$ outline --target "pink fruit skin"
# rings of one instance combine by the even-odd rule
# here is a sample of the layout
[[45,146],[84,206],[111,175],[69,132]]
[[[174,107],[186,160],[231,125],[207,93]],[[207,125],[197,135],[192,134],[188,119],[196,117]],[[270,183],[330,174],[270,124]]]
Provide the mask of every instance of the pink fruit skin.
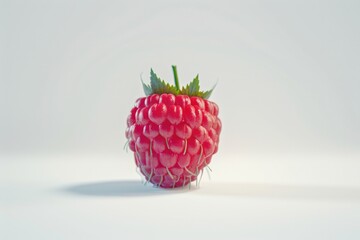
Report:
[[193,181],[197,180],[199,173],[210,163],[212,156],[218,151],[219,138],[221,130],[221,122],[218,116],[219,108],[215,103],[198,97],[191,97],[184,95],[179,95],[165,94],[153,94],[147,97],[139,98],[131,110],[127,120],[127,126],[125,134],[128,140],[130,150],[134,152],[135,163],[147,180],[157,186],[164,188],[173,188],[186,186]]

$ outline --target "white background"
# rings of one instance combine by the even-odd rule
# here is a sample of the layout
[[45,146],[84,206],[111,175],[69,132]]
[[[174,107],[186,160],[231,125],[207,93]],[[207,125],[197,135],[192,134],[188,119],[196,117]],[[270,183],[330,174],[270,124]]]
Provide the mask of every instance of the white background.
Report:
[[[360,235],[360,94],[360,5],[358,1],[68,1],[0,1],[0,239],[126,239],[137,237],[141,239],[189,238],[212,239],[290,239],[359,239]],[[171,64],[177,64],[181,83],[186,84],[199,72],[201,86],[206,90],[218,82],[211,99],[219,104],[223,128],[219,153],[213,158],[211,180],[205,175],[199,189],[166,192],[140,184],[131,155],[123,151],[125,122],[128,113],[137,97],[143,96],[140,75],[147,82],[151,66],[162,79],[172,82]]]

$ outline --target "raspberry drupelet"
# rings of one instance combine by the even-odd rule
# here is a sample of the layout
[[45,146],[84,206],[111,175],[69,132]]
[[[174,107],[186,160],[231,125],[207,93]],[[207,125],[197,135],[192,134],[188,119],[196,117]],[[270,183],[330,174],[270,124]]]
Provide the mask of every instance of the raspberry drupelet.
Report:
[[189,84],[181,89],[179,88],[176,66],[173,67],[175,82],[175,86],[170,85],[159,79],[151,69],[151,81],[150,85],[143,84],[144,89],[147,96],[137,99],[135,105],[131,110],[127,120],[126,136],[130,150],[134,152],[134,156],[136,165],[144,176],[147,182],[150,182],[159,187],[166,188],[184,187],[194,181],[198,182],[203,170],[211,161],[212,156],[217,152],[218,148],[220,134],[222,125],[218,115],[219,110],[216,103],[207,100],[213,90],[202,92],[199,89],[199,83],[198,76]]

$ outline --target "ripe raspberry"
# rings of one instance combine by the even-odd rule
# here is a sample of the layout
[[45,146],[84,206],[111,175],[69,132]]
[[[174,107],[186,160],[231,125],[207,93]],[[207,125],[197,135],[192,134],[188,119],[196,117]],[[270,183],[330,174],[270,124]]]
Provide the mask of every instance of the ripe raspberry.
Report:
[[184,186],[198,179],[199,174],[211,161],[212,156],[218,151],[219,137],[221,130],[221,122],[218,116],[218,107],[215,103],[208,100],[212,90],[204,92],[200,91],[198,75],[189,85],[180,89],[177,75],[176,66],[172,66],[175,80],[175,86],[166,83],[162,80],[160,80],[151,68],[150,85],[143,84],[144,90],[147,96],[137,99],[135,105],[131,110],[127,120],[126,138],[128,139],[129,148],[133,151],[136,165],[147,181],[152,183],[157,186],[165,188],[171,188]]

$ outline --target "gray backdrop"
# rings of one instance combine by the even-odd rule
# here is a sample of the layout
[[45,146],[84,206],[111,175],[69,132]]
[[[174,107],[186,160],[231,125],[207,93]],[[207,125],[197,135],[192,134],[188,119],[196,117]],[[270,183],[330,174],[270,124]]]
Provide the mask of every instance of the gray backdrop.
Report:
[[203,88],[209,88],[218,82],[211,100],[218,102],[223,125],[220,154],[284,152],[288,153],[309,152],[354,152],[360,150],[360,66],[360,28],[359,1],[248,1],[16,1],[2,1],[0,8],[0,153],[104,153],[116,154],[122,151],[126,117],[136,98],[143,95],[140,80],[140,73],[147,82],[151,66],[163,78],[173,82],[171,64],[177,64],[181,83],[186,85],[198,72]]

